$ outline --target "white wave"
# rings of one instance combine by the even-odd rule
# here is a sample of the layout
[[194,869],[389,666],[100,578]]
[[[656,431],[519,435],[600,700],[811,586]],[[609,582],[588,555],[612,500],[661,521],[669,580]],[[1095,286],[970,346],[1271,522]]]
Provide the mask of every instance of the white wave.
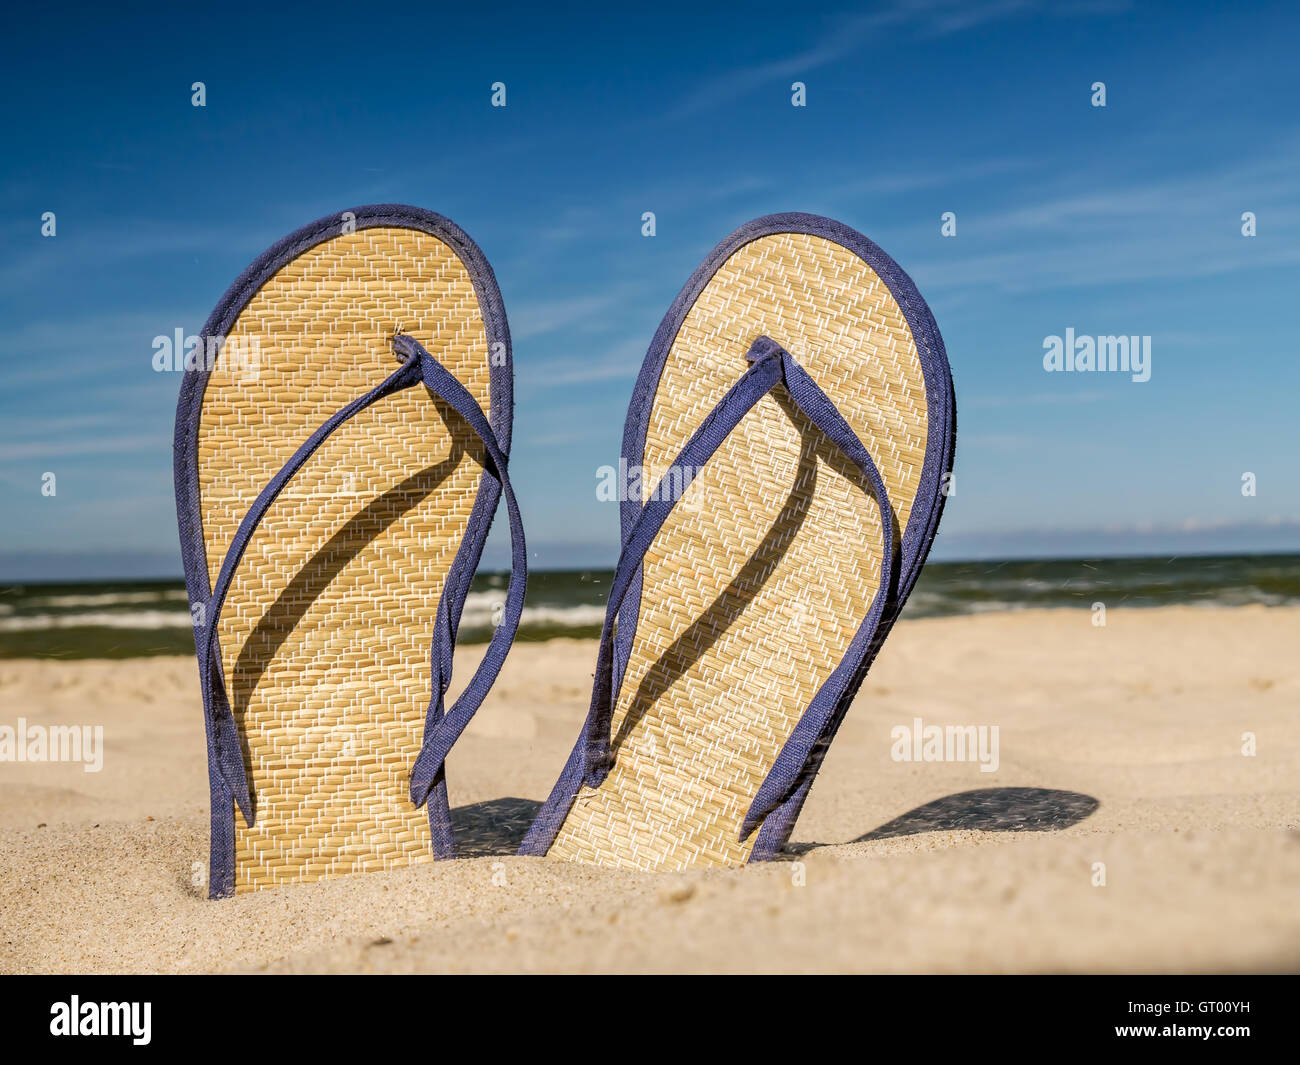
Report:
[[493,605],[502,602],[503,597],[499,591],[475,591],[468,594],[465,601],[465,609],[484,608],[491,609]]
[[[87,627],[96,628],[149,630],[171,628],[191,628],[192,620],[188,611],[154,610],[131,611],[94,611],[46,614],[0,618],[0,632],[40,631]],[[554,606],[541,605],[524,607],[521,626],[538,625],[575,628],[598,626],[604,621],[604,608],[591,605]],[[491,628],[499,621],[502,597],[489,593],[475,593],[468,597],[462,617],[462,627],[466,629]]]
[[605,608],[591,605],[579,605],[568,607],[546,607],[524,608],[521,621],[521,625],[538,624],[562,625],[569,627],[585,627],[602,625],[605,617]]
[[[532,625],[546,625],[575,628],[597,626],[603,623],[605,612],[603,607],[588,605],[524,607],[521,618],[521,627]],[[480,628],[493,626],[499,619],[502,600],[493,596],[488,603],[471,603],[471,595],[462,614],[462,628]]]
[[[588,604],[558,605],[525,605],[521,619],[521,626],[544,625],[576,628],[598,626],[604,622],[605,607]],[[472,628],[492,627],[498,620],[504,605],[504,596],[501,590],[471,592],[467,597],[462,615],[461,627]]]
[[189,611],[154,611],[103,612],[55,615],[42,615],[0,618],[0,632],[35,631],[84,627],[146,630],[170,628],[189,628],[193,625]]
[[41,597],[28,600],[23,606],[51,608],[92,607],[135,604],[156,603],[167,601],[187,601],[187,593],[182,589],[169,589],[161,591],[124,593],[72,594]]

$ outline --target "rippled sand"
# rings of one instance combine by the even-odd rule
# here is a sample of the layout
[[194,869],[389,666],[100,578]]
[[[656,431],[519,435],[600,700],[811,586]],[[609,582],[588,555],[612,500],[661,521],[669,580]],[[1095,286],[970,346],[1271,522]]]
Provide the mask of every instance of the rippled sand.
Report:
[[[566,640],[517,646],[498,685],[451,759],[450,777],[464,859],[208,902],[194,882],[207,854],[206,769],[193,661],[175,658],[60,663],[0,661],[0,725],[103,724],[104,768],[93,774],[71,765],[0,763],[0,971],[13,972],[290,970],[329,971],[1147,971],[1300,969],[1300,622],[1297,608],[1110,610],[1106,628],[1094,628],[1088,611],[1053,611],[905,621],[894,631],[834,746],[796,831],[787,863],[667,874],[592,868],[512,856],[523,830],[560,769],[586,710],[595,643]],[[998,771],[982,773],[977,762],[896,762],[891,729],[924,725],[998,725]],[[469,647],[457,670],[463,680],[482,648]]]

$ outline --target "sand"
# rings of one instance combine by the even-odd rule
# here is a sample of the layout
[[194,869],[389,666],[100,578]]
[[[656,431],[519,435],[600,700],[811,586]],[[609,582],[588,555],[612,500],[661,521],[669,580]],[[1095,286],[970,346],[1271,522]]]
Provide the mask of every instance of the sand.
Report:
[[[0,661],[0,724],[104,724],[104,769],[95,774],[67,764],[0,764],[0,972],[427,971],[884,971],[895,972],[1294,971],[1300,968],[1300,609],[1111,609],[1105,628],[1094,628],[1089,612],[1053,611],[905,621],[896,628],[839,735],[794,835],[789,861],[736,869],[659,873],[603,869],[511,856],[531,813],[554,781],[586,711],[595,644],[568,640],[521,645],[448,766],[460,840],[473,857],[209,902],[194,881],[207,859],[206,773],[195,667],[190,659],[64,662]],[[891,759],[891,730],[921,717],[926,725],[998,725],[998,771],[981,773],[978,762],[908,762]],[[465,677],[478,650],[470,647],[457,669]],[[1245,732],[1255,735],[1255,754],[1242,754]]]

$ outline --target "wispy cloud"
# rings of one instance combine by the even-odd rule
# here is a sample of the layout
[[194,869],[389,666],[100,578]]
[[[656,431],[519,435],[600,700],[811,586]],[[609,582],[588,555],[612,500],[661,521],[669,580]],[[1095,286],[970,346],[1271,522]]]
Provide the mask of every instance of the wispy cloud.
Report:
[[1066,246],[1038,246],[945,260],[932,259],[909,266],[909,272],[928,289],[938,291],[956,288],[998,289],[1010,293],[1115,285],[1121,283],[1206,278],[1243,271],[1300,265],[1300,245],[1248,245],[1212,248],[1200,232],[1191,232],[1163,242],[1138,234],[1119,239],[1102,237],[1078,240]]
[[517,371],[525,386],[536,388],[556,387],[565,385],[614,380],[633,380],[637,374],[649,343],[649,337],[628,339],[608,349],[594,359],[578,359],[570,358],[552,359]]
[[963,410],[986,409],[999,409],[1029,407],[1069,406],[1099,402],[1106,397],[1103,393],[1096,391],[1083,392],[1057,393],[1043,393],[1021,396],[1007,395],[963,397],[961,404]]
[[801,74],[806,75],[853,53],[862,43],[879,30],[905,22],[910,17],[904,4],[874,14],[837,22],[818,42],[796,53],[716,76],[699,87],[666,114],[667,121],[682,118],[729,103],[758,89]]
[[52,320],[36,320],[0,333],[0,348],[5,354],[0,373],[0,391],[12,395],[49,385],[67,387],[72,379],[70,371],[75,370],[82,385],[89,379],[113,379],[121,382],[124,368],[138,372],[141,376],[152,375],[153,339],[160,335],[169,335],[178,327],[197,332],[206,317],[206,312],[173,309],[137,310],[126,312],[109,312]]
[[0,460],[13,461],[31,458],[48,458],[75,455],[97,455],[152,451],[156,452],[167,443],[166,438],[161,439],[156,435],[142,435],[108,436],[97,435],[81,439],[68,439],[48,438],[11,444],[0,443]]
[[[940,37],[968,31],[995,22],[1036,13],[1045,10],[1034,0],[991,0],[979,4],[964,0],[902,0],[868,14],[828,20],[819,38],[799,51],[715,76],[691,92],[666,114],[666,120],[676,120],[724,105],[761,89],[804,76],[855,54],[876,36],[905,29],[923,37]],[[1125,8],[1127,4],[1099,0],[1058,6],[1046,12],[1058,16],[1078,16],[1112,14]]]
[[513,305],[510,313],[511,335],[514,340],[526,340],[555,332],[585,320],[590,320],[611,308],[616,303],[616,296],[612,293],[607,294],[527,302]]
[[1300,151],[1294,141],[1282,143],[1270,154],[1171,178],[1108,182],[1105,187],[1018,193],[1021,203],[999,210],[962,213],[958,237],[941,243],[945,256],[908,265],[917,280],[931,288],[995,287],[1010,292],[1109,285],[1114,283],[1202,278],[1244,271],[1290,266],[1300,263],[1300,242],[1240,238],[1240,212],[1251,207],[1259,211],[1273,233],[1300,228],[1300,209],[1294,207],[1293,175],[1300,162]]
[[1044,167],[1043,161],[1021,156],[1007,156],[987,159],[960,160],[924,169],[914,168],[900,168],[896,164],[885,171],[851,179],[827,188],[825,195],[834,198],[871,197],[912,194],[924,190],[960,186],[968,193],[973,183],[990,178],[1003,178],[1011,174]]
[[1114,524],[1099,528],[1032,526],[1016,528],[948,528],[941,531],[936,542],[935,558],[954,559],[1057,557],[1094,557],[1160,554],[1173,556],[1222,552],[1255,551],[1293,552],[1300,533],[1300,517],[1281,515],[1264,520],[1248,522],[1225,521],[1204,523],[1191,518],[1182,522]]
[[[65,211],[58,216],[59,236],[49,239],[40,237],[33,226],[23,237],[31,250],[11,257],[0,270],[0,283],[11,291],[34,287],[55,271],[78,263],[91,273],[97,273],[107,268],[140,261],[209,254],[215,252],[229,253],[238,259],[249,259],[273,242],[277,235],[254,226],[224,226],[214,228],[145,220],[77,228],[79,220]],[[53,254],[52,240],[76,253],[73,259]],[[19,243],[11,237],[10,244]]]

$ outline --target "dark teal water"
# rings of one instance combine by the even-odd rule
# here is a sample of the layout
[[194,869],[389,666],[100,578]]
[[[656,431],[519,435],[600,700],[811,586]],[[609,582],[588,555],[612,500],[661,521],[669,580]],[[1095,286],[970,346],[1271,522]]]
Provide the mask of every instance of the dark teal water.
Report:
[[[1110,609],[1187,604],[1220,609],[1254,604],[1273,607],[1300,604],[1300,555],[1251,555],[936,563],[927,564],[903,615],[912,618],[1031,609],[1088,609],[1098,601]],[[116,657],[192,653],[193,645],[184,586],[178,581],[17,585],[0,586],[0,658],[41,656],[65,658]],[[598,636],[611,570],[531,573],[520,639],[541,640],[559,636]],[[494,609],[506,587],[504,574],[477,576],[462,619],[461,638],[475,643],[488,639]]]

